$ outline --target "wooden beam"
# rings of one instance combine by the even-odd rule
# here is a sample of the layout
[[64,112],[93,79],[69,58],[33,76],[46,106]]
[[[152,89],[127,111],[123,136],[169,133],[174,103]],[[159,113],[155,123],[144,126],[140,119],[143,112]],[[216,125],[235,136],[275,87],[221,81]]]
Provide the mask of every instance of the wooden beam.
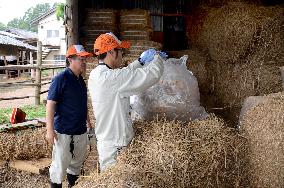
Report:
[[48,169],[51,163],[51,159],[47,158],[42,158],[35,161],[29,160],[18,160],[12,161],[9,165],[10,167],[15,169],[17,170],[24,171],[36,174],[46,174],[48,173]]
[[[34,87],[38,85],[34,83],[0,83],[0,88],[11,87],[20,87],[18,86],[22,87],[20,86],[24,87],[28,87],[30,86]],[[49,84],[49,82],[48,83],[44,83],[41,85],[45,85]]]
[[39,69],[43,70],[48,69],[55,69],[64,68],[66,67],[64,63],[64,65],[47,65],[49,64],[42,66],[38,67],[37,65],[30,66],[32,65],[14,65],[0,66],[0,70],[18,70],[33,69]]

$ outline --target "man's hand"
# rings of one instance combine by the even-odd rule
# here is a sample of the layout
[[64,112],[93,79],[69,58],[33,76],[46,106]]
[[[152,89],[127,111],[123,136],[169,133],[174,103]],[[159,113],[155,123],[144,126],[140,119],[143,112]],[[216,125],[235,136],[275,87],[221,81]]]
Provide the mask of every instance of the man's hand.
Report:
[[52,145],[54,144],[55,140],[57,140],[57,136],[54,130],[47,130],[46,137],[46,139],[48,142],[49,143]]
[[157,51],[154,49],[150,49],[145,51],[140,55],[140,57],[139,61],[143,64],[145,65],[149,64],[154,58],[156,54],[157,56],[157,54],[161,56],[164,60],[167,59],[168,55],[165,52]]
[[140,62],[144,64],[151,62],[154,58],[154,57],[157,52],[155,49],[151,49],[144,51],[140,56]]

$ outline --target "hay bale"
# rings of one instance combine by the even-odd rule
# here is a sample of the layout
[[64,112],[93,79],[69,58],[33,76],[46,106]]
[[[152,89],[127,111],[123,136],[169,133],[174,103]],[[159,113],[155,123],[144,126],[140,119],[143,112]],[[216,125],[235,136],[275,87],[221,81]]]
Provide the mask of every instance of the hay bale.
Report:
[[120,13],[120,30],[130,30],[128,29],[134,30],[134,29],[139,31],[140,30],[151,29],[151,19],[149,11],[141,9],[133,9],[129,10],[121,10]]
[[[195,44],[195,45],[199,43],[199,38],[203,28],[204,28],[204,23],[207,16],[210,8],[208,7],[199,7],[195,9],[194,9],[191,15],[186,17],[186,27],[188,42],[189,45]],[[206,48],[206,46],[203,46],[203,48]]]
[[213,92],[217,95],[221,104],[227,107],[241,106],[245,98],[250,96],[259,95],[263,95],[277,92],[281,91],[281,78],[279,68],[275,66],[266,65],[260,66],[253,63],[249,64],[242,64],[238,65],[218,63],[216,62],[209,65],[210,71],[213,78],[212,88]]
[[240,137],[234,130],[226,127],[223,121],[213,116],[203,121],[194,121],[187,124],[182,124],[179,122],[172,122],[164,120],[157,120],[150,122],[135,122],[135,129],[136,136],[128,148],[122,151],[118,159],[118,164],[101,174],[94,173],[91,177],[81,179],[77,187],[174,187],[237,187],[246,182],[245,173],[240,171],[241,156],[243,140]]
[[256,33],[258,28],[259,18],[258,16],[261,15],[261,11],[255,6],[242,3],[230,3],[230,4],[223,6],[220,8],[214,8],[210,9],[207,17],[204,23],[204,27],[202,30],[200,38],[202,46],[206,46],[213,60],[221,62],[237,62],[246,52],[246,51],[253,42]]
[[238,123],[241,107],[245,99],[250,96],[260,95],[264,95],[268,94],[282,91],[281,84],[281,78],[280,71],[278,66],[272,65],[259,65],[254,63],[242,64],[227,64],[223,63],[211,62],[208,66],[208,71],[212,81],[209,89],[212,94],[215,101],[214,107],[219,108],[220,114],[233,125],[236,126]]
[[161,44],[153,41],[147,40],[131,40],[131,45],[130,49],[127,50],[125,55],[123,57],[123,61],[125,65],[127,65],[131,63],[135,60],[137,60],[142,53],[146,50],[150,49],[151,48],[158,50],[161,50],[162,46]]
[[117,24],[117,11],[116,11],[112,9],[101,9],[97,10],[93,9],[87,9],[85,18],[86,18],[84,22],[85,25],[89,25],[101,27],[103,26],[103,27],[107,25],[112,25],[112,26]]
[[254,107],[247,109],[240,123],[241,128],[248,140],[249,152],[249,164],[248,168],[251,170],[250,174],[251,183],[251,187],[283,187],[284,183],[284,118],[283,114],[284,110],[284,93],[279,93],[277,94],[272,94],[265,97],[264,96],[264,100]]
[[251,62],[257,64],[271,64],[275,65],[284,66],[284,34],[283,36],[284,30],[284,8],[276,7],[271,7],[265,8],[261,7],[262,17],[255,37],[254,42],[250,48],[247,52],[246,62]]
[[134,9],[130,10],[121,10],[120,15],[120,23],[119,27],[120,33],[120,37],[124,40],[150,40],[151,32],[152,32],[151,25],[151,18],[149,12],[150,11],[139,9]]
[[0,160],[6,160],[21,159],[25,160],[32,159],[37,159],[45,157],[50,157],[51,155],[51,148],[45,140],[46,130],[45,128],[38,128],[33,130],[29,129],[15,132],[16,133],[0,133]]
[[[278,7],[270,8],[247,4],[245,3],[230,3],[219,8],[213,8],[209,9],[208,17],[206,17],[197,43],[201,46],[207,48],[212,59],[218,62],[235,63],[245,62],[244,60],[248,57],[261,55],[266,57],[265,63],[270,63],[271,60],[277,56],[279,57],[277,62],[281,62],[279,58],[283,58],[283,39],[283,20],[283,8]],[[255,61],[255,63],[260,63],[259,61]]]
[[150,36],[151,32],[150,30],[143,31],[135,30],[125,30],[120,32],[121,38],[123,40],[150,40]]
[[97,10],[93,9],[87,9],[85,15],[84,25],[83,26],[79,28],[80,36],[80,43],[89,51],[93,51],[93,46],[96,39],[99,35],[109,32],[112,32],[117,35],[118,34],[117,15],[117,11],[112,9],[101,9]]

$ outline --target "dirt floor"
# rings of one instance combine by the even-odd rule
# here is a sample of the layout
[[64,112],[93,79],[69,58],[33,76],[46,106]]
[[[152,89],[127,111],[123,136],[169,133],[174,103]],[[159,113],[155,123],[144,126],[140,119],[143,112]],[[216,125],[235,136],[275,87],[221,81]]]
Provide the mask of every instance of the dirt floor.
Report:
[[[19,171],[14,170],[5,166],[5,164],[1,165],[0,166],[0,188],[45,188],[49,187],[49,179],[48,174],[44,175],[37,175],[25,172]],[[88,155],[82,169],[82,175],[80,176],[87,178],[90,173],[98,171],[97,170],[98,163],[97,152],[95,146],[92,146],[91,151],[89,147],[88,150]],[[68,186],[66,180],[63,184],[64,188]]]

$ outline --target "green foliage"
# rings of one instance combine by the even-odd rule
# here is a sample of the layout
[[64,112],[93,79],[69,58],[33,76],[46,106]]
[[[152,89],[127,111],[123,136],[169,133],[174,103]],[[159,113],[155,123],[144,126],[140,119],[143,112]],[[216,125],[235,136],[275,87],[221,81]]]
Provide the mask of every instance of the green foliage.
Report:
[[[38,106],[29,105],[21,107],[21,109],[27,114],[26,119],[40,118],[45,117],[46,112],[45,105],[42,104]],[[9,119],[11,115],[12,111],[12,108],[4,108],[0,109],[0,124],[9,123]]]
[[57,20],[61,20],[60,19],[64,20],[64,10],[65,4],[63,3],[60,3],[56,4],[56,14]]
[[0,31],[2,31],[6,29],[6,25],[0,22]]
[[37,32],[37,26],[31,26],[30,22],[37,17],[43,14],[48,11],[51,7],[49,3],[44,3],[46,4],[38,4],[34,7],[29,8],[25,13],[23,17],[17,18],[15,18],[9,22],[8,22],[7,26],[16,28],[23,29],[31,31]]

